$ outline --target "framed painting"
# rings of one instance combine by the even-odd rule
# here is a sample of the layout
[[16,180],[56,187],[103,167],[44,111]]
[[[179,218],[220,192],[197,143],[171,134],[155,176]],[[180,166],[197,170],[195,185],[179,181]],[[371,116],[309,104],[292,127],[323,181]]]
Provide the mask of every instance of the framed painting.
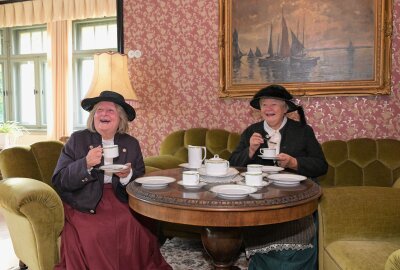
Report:
[[259,89],[270,84],[282,84],[293,94],[297,96],[362,95],[379,95],[390,94],[391,78],[392,0],[298,0],[294,1],[282,0],[219,0],[219,14],[220,18],[219,33],[220,81],[220,97],[250,97]]

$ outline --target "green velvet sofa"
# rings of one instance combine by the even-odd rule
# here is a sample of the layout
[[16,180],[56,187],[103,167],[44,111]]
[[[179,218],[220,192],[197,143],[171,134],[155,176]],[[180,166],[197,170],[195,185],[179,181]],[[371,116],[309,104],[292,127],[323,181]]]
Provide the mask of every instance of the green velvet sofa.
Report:
[[188,162],[188,145],[205,146],[207,150],[207,158],[210,158],[217,154],[224,159],[228,159],[238,144],[240,139],[240,134],[220,129],[193,128],[186,130],[181,130],[173,132],[167,136],[161,143],[160,148],[159,155],[145,157],[144,160],[146,167],[146,172],[149,172],[162,169],[175,168],[180,164]]
[[318,209],[319,219],[319,270],[339,270],[343,269],[362,270],[400,270],[400,189],[388,187],[360,186],[345,187],[323,188],[323,195],[320,200]]
[[5,219],[11,238],[15,254],[22,262],[28,266],[30,270],[46,270],[53,269],[59,258],[58,239],[64,225],[64,215],[63,206],[60,198],[51,185],[51,178],[63,145],[60,141],[46,141],[36,143],[26,147],[14,147],[2,150],[0,154],[0,169],[4,180],[0,181],[0,210]]
[[400,141],[392,139],[377,139],[361,138],[347,141],[337,140],[323,142],[322,147],[329,166],[327,174],[319,178],[323,191],[318,208],[319,224],[319,270],[337,270],[341,269],[368,270],[384,269],[389,270],[400,270]]

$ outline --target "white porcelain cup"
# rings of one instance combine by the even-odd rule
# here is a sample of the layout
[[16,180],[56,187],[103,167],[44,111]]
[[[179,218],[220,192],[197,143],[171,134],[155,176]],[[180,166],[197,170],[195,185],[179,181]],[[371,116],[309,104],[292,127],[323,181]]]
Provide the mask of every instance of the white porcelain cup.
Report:
[[222,176],[227,174],[230,166],[230,164],[228,160],[221,159],[218,155],[215,155],[214,158],[213,158],[206,160],[205,161],[205,166],[206,174],[210,176]]
[[183,171],[182,176],[182,183],[185,185],[198,185],[200,180],[200,177],[199,172],[195,171]]
[[119,156],[119,154],[118,145],[104,145],[103,148],[103,154],[104,158],[114,158]]
[[262,172],[262,167],[264,167],[260,164],[248,164],[247,167],[247,171],[250,172]]
[[261,186],[262,182],[262,172],[246,172],[245,175],[245,181],[246,185],[253,186]]
[[266,157],[271,158],[276,157],[276,149],[266,148],[262,148],[261,147],[260,152],[263,157]]
[[206,147],[202,146],[197,146],[189,145],[188,148],[188,159],[189,167],[192,168],[200,168],[202,164],[206,157]]

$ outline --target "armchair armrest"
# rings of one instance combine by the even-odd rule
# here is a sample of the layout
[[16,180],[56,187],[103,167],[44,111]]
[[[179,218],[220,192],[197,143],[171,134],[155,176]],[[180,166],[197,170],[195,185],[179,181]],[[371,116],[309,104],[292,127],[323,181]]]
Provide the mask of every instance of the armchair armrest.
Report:
[[319,221],[319,244],[320,248],[324,248],[332,242],[338,240],[359,240],[367,238],[372,239],[392,238],[400,236],[399,223],[400,225],[400,189],[387,187],[378,187],[367,186],[363,187],[341,187],[325,188],[318,207]]
[[40,181],[29,178],[9,178],[0,182],[0,208],[5,218],[11,237],[15,253],[18,257],[32,269],[53,269],[58,260],[59,255],[57,241],[64,225],[64,212],[62,202],[57,193],[48,185]]

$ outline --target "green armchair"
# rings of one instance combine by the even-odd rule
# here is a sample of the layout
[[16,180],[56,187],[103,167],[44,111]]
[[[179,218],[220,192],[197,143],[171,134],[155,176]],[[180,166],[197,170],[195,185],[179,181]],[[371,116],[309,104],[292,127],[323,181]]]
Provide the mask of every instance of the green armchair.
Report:
[[58,239],[64,225],[64,214],[62,202],[55,190],[51,186],[51,178],[63,145],[60,141],[46,141],[33,144],[29,147],[14,147],[2,150],[0,154],[0,168],[2,175],[5,180],[0,181],[0,210],[4,216],[10,233],[14,251],[18,258],[32,270],[44,270],[53,269],[59,258]]
[[179,164],[188,162],[188,145],[205,146],[207,150],[207,158],[213,157],[217,153],[222,159],[228,159],[238,144],[240,139],[240,134],[236,133],[232,133],[225,130],[219,129],[193,128],[186,130],[182,130],[176,131],[168,135],[161,143],[159,155],[152,156],[143,158],[146,166],[146,172],[149,172],[162,169],[176,168]]
[[358,270],[375,270],[379,269],[392,270],[400,270],[400,189],[385,187],[353,187],[345,187],[325,188],[318,207],[319,219],[319,270],[328,270],[351,269]]
[[345,186],[371,186],[394,187],[400,187],[400,180],[398,180],[400,176],[400,141],[393,139],[381,139],[359,138],[346,141],[338,140],[327,141],[322,144],[322,148],[329,165],[327,174],[319,178],[320,183],[322,187]]

